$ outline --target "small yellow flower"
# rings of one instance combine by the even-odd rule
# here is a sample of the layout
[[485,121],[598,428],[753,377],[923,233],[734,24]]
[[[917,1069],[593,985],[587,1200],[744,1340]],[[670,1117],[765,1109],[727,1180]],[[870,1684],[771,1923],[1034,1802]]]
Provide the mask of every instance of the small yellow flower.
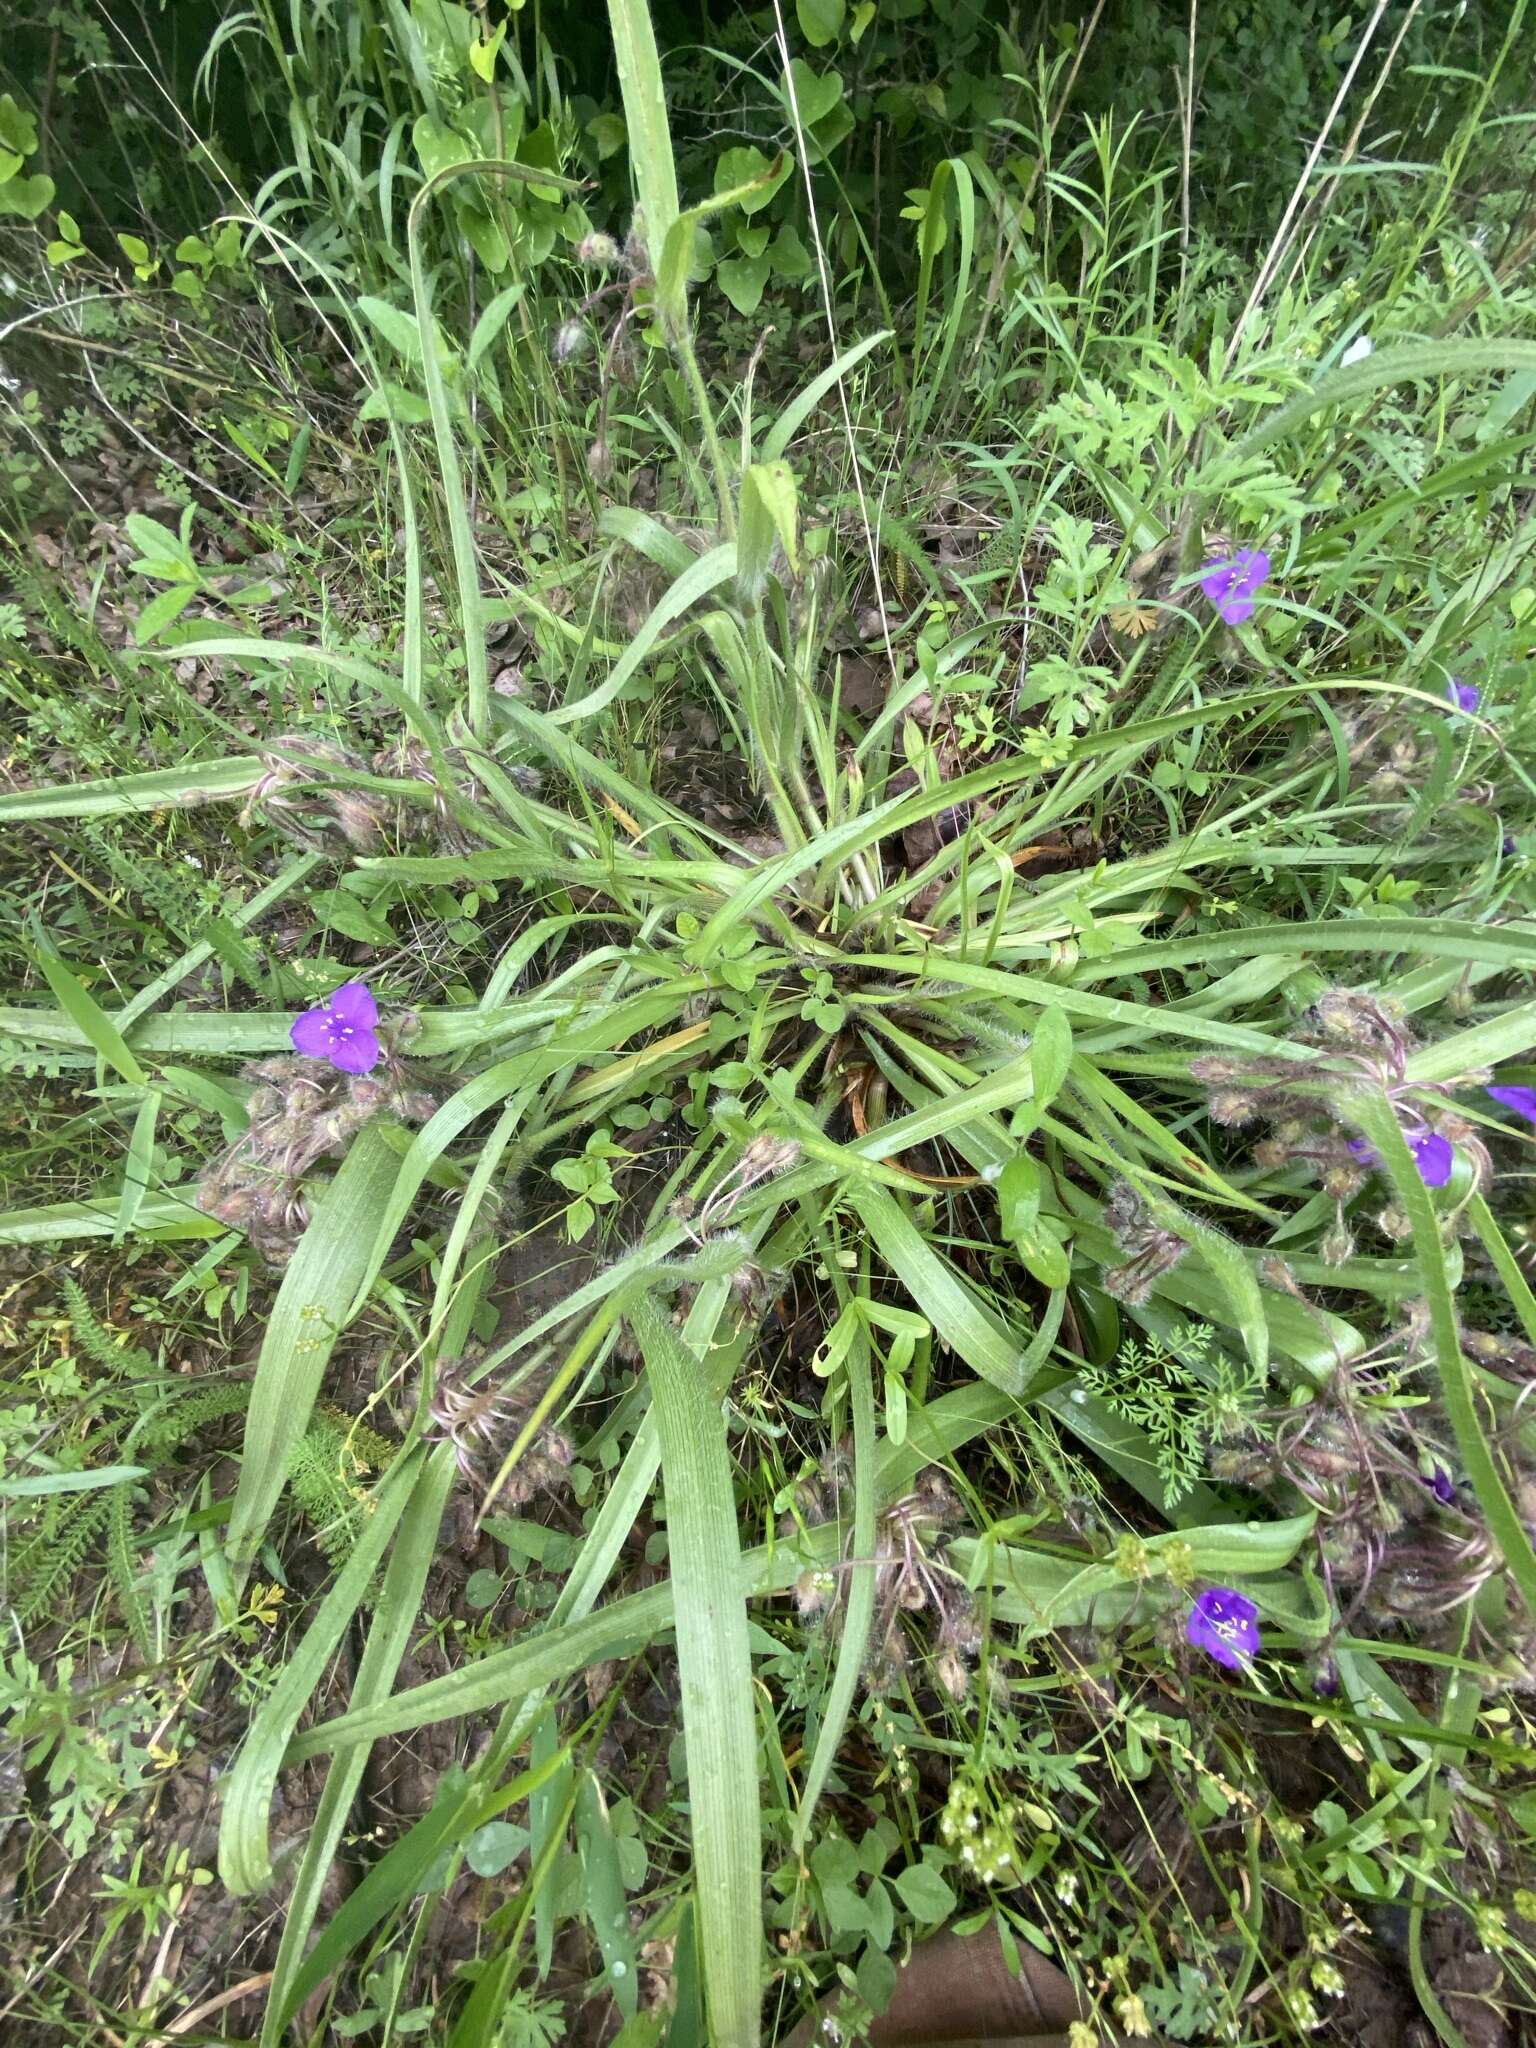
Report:
[[249,1594],[248,1617],[269,1627],[275,1624],[284,1595],[284,1589],[278,1584],[257,1584]]
[[1110,607],[1108,614],[1110,622],[1115,630],[1134,640],[1153,630],[1160,623],[1161,613],[1152,606],[1142,607],[1132,603]]
[[1343,1997],[1346,1987],[1344,1976],[1338,1965],[1329,1958],[1321,1958],[1313,1962],[1310,1973],[1312,1985],[1318,1991],[1329,1997]]
[[1101,2048],[1101,2039],[1095,2029],[1085,2022],[1079,2020],[1070,2024],[1067,2038],[1068,2048]]
[[1133,2038],[1150,2038],[1152,2032],[1149,2018],[1140,1994],[1128,1993],[1115,2001],[1115,2011],[1127,2036]]
[[1507,1945],[1508,1936],[1505,1911],[1492,1903],[1483,1903],[1477,1907],[1474,1913],[1474,1924],[1479,1938],[1486,1949],[1497,1952]]

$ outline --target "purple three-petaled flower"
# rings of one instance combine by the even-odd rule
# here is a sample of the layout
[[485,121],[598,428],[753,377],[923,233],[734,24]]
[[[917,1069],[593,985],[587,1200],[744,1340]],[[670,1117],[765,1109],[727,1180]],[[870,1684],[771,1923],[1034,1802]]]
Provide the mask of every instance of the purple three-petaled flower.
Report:
[[[1448,1182],[1455,1166],[1455,1152],[1449,1140],[1425,1127],[1403,1132],[1419,1174],[1426,1186],[1433,1188],[1444,1187]],[[1348,1150],[1362,1165],[1373,1168],[1379,1165],[1379,1158],[1367,1139],[1356,1137],[1348,1141]]]
[[1454,710],[1469,713],[1475,713],[1479,710],[1481,699],[1481,692],[1478,686],[1462,683],[1458,678],[1452,677],[1449,682],[1448,697]]
[[1489,1096],[1511,1111],[1531,1122],[1536,1124],[1536,1088],[1516,1085],[1489,1086],[1486,1092]]
[[1186,1623],[1186,1639],[1228,1670],[1239,1670],[1260,1651],[1260,1636],[1256,1604],[1234,1589],[1215,1585],[1198,1595]]
[[325,1004],[302,1013],[292,1025],[290,1035],[293,1046],[303,1056],[325,1059],[342,1072],[357,1075],[369,1073],[384,1055],[374,1028],[378,1019],[377,1003],[365,982],[350,982],[336,989]]
[[1207,564],[1201,573],[1200,587],[1222,619],[1229,625],[1243,624],[1253,615],[1256,604],[1256,593],[1269,578],[1271,566],[1269,554],[1261,549],[1237,551],[1230,560]]

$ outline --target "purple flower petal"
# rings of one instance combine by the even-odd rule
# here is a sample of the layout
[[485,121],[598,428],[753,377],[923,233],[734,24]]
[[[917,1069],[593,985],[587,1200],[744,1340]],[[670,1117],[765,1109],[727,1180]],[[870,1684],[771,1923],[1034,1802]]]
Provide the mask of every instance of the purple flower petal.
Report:
[[1455,1153],[1450,1141],[1438,1133],[1425,1131],[1409,1137],[1408,1142],[1421,1178],[1427,1187],[1436,1188],[1445,1186],[1451,1177],[1455,1163]]
[[1502,1086],[1489,1086],[1486,1091],[1490,1097],[1511,1111],[1531,1122],[1536,1124],[1536,1088],[1516,1085]]
[[1253,1602],[1234,1589],[1219,1586],[1206,1589],[1195,1601],[1186,1624],[1186,1639],[1228,1670],[1241,1670],[1260,1650],[1258,1611]]
[[370,1072],[384,1056],[373,1027],[378,1017],[377,1003],[365,983],[355,981],[338,988],[327,1003],[303,1013],[290,1028],[290,1038],[296,1050],[307,1057],[326,1059],[341,1072],[358,1075]]
[[1463,683],[1453,676],[1449,681],[1448,696],[1453,709],[1461,712],[1475,713],[1479,710],[1481,699],[1481,692],[1478,686]]
[[329,1011],[322,1006],[305,1012],[296,1019],[290,1029],[290,1040],[296,1051],[308,1058],[330,1058],[332,1044],[332,1025]]
[[[1404,1135],[1421,1177],[1427,1186],[1437,1188],[1447,1184],[1454,1169],[1455,1153],[1449,1140],[1425,1127],[1414,1130],[1406,1130]],[[1375,1168],[1381,1164],[1370,1142],[1361,1136],[1348,1140],[1348,1150],[1364,1167]]]
[[1450,1506],[1455,1504],[1456,1494],[1454,1481],[1445,1467],[1436,1463],[1431,1473],[1420,1475],[1422,1482],[1430,1489],[1441,1504]]
[[337,1029],[329,1053],[332,1064],[343,1073],[361,1075],[370,1072],[382,1059],[382,1049],[376,1035],[365,1026],[354,1027],[343,1025]]
[[342,1025],[372,1029],[378,1021],[378,1008],[375,998],[365,982],[357,981],[345,984],[334,991],[328,1000],[327,1007],[334,1018]]
[[1269,578],[1271,566],[1269,555],[1263,549],[1238,551],[1229,561],[1207,564],[1200,577],[1200,587],[1221,618],[1228,624],[1242,624],[1252,617],[1255,607],[1255,594]]

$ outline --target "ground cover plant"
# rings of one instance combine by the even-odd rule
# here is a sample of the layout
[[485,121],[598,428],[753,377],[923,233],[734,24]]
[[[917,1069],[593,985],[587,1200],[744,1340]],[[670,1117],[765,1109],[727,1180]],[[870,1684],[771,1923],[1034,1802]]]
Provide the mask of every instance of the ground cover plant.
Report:
[[1535,2026],[1536,1314],[1536,1023],[1533,151],[1526,7],[1004,9],[921,0],[589,12],[396,0],[371,7],[30,8],[0,54],[1,761],[0,1506],[0,2037],[27,2041],[722,2044],[880,2039],[884,2015],[967,1984],[1062,2041],[1518,2043]]

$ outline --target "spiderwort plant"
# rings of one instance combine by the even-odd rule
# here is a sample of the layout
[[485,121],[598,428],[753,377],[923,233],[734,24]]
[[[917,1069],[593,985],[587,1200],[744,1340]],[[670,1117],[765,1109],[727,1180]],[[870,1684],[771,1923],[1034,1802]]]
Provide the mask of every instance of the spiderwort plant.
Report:
[[1213,1585],[1196,1598],[1186,1623],[1186,1640],[1228,1670],[1242,1671],[1259,1652],[1261,1644],[1257,1606],[1248,1598],[1233,1588]]
[[342,985],[322,1004],[301,1014],[291,1026],[290,1037],[295,1050],[305,1057],[323,1059],[343,1073],[358,1075],[370,1073],[384,1056],[375,1028],[378,1021],[378,1005],[366,983],[358,981]]
[[1200,587],[1223,621],[1229,625],[1242,624],[1251,618],[1256,608],[1256,594],[1270,576],[1272,561],[1264,549],[1244,549],[1236,552],[1230,559],[1207,564],[1201,573]]
[[1477,686],[1461,682],[1458,678],[1452,677],[1449,681],[1447,695],[1453,710],[1464,713],[1474,714],[1479,711],[1481,700],[1481,690]]
[[[1471,1122],[1457,1114],[1449,1098],[1477,1076],[1468,1074],[1447,1082],[1421,1082],[1410,1074],[1408,1029],[1391,1007],[1367,992],[1336,989],[1325,991],[1294,1029],[1298,1042],[1316,1047],[1323,1057],[1307,1065],[1279,1055],[1242,1059],[1204,1054],[1191,1063],[1191,1075],[1210,1086],[1209,1109],[1214,1120],[1221,1124],[1268,1123],[1273,1133],[1254,1147],[1254,1161],[1268,1172],[1298,1161],[1313,1166],[1326,1192],[1340,1205],[1338,1228],[1330,1237],[1340,1250],[1332,1264],[1349,1255],[1341,1205],[1361,1191],[1368,1174],[1382,1167],[1375,1146],[1364,1136],[1352,1136],[1324,1090],[1341,1100],[1363,1087],[1382,1093],[1393,1111],[1423,1184],[1436,1190],[1449,1185],[1460,1162],[1469,1169],[1471,1188],[1486,1186],[1492,1169],[1488,1153]],[[1432,1108],[1424,1098],[1440,1098]]]

